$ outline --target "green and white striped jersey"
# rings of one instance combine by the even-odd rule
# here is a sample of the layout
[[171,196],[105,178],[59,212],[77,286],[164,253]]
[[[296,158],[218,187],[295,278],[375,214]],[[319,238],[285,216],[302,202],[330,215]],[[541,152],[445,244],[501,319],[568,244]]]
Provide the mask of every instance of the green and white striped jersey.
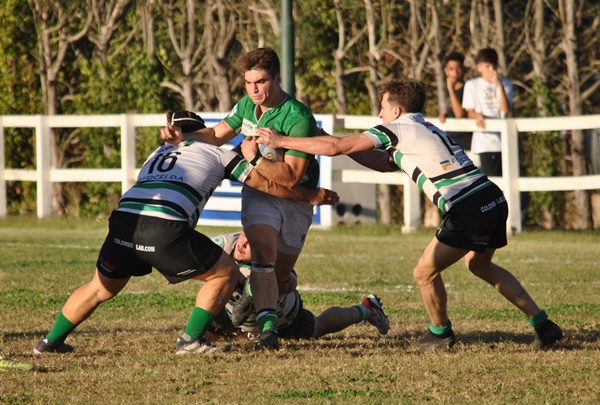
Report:
[[392,123],[381,125],[368,129],[365,133],[375,144],[376,149],[386,150],[400,169],[404,171],[442,212],[447,212],[453,205],[480,190],[492,184],[486,176],[475,166],[471,160],[456,142],[443,131],[426,121],[420,113],[404,114]]
[[194,228],[208,200],[216,188],[223,179],[231,179],[244,182],[253,167],[235,152],[209,144],[189,140],[176,145],[166,144],[159,147],[153,152],[141,168],[136,184],[121,197],[117,210],[178,221],[186,221]]

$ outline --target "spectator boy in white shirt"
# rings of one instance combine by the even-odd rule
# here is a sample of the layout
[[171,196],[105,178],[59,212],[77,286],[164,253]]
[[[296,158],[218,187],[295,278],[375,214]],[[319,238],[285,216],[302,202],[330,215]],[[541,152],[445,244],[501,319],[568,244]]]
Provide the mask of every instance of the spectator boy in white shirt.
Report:
[[[509,79],[499,76],[497,69],[498,65],[498,54],[493,48],[484,48],[479,51],[476,57],[477,67],[480,77],[468,80],[465,84],[464,89],[462,105],[467,112],[468,118],[475,119],[478,127],[485,129],[485,118],[506,118],[510,115],[513,99],[513,84]],[[473,133],[471,151],[480,157],[480,170],[488,176],[502,176],[502,166],[500,132],[489,132],[479,131]]]

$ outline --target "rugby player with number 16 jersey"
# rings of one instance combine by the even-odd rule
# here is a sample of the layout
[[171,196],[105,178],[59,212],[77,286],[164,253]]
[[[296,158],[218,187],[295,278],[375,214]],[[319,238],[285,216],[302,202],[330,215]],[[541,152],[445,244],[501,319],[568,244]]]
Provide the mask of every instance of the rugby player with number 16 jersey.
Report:
[[[34,348],[35,354],[73,351],[73,347],[64,343],[68,335],[95,311],[100,304],[116,296],[125,286],[131,277],[148,275],[154,267],[172,284],[192,279],[205,281],[197,295],[194,309],[182,336],[178,338],[176,354],[211,353],[223,349],[211,344],[203,335],[215,315],[222,310],[233,292],[240,275],[238,266],[233,259],[207,237],[194,229],[209,197],[223,179],[232,179],[280,197],[300,199],[317,204],[337,202],[337,195],[329,190],[283,187],[264,178],[251,165],[235,152],[202,142],[189,140],[175,144],[163,144],[152,153],[141,168],[136,184],[124,194],[109,219],[109,231],[99,254],[93,279],[76,290],[65,303],[52,329]],[[168,115],[168,122],[186,132],[204,128],[204,121],[194,113],[183,111]]]

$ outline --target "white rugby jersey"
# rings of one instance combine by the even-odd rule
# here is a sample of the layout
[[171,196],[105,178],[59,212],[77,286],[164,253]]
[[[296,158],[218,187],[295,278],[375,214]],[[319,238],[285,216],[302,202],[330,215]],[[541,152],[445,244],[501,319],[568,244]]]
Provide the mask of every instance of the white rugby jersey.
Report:
[[153,152],[141,168],[136,184],[121,197],[117,210],[178,221],[186,221],[194,228],[208,200],[216,188],[223,179],[233,179],[244,183],[253,167],[235,152],[209,144],[188,140],[176,145],[166,144],[159,147]]
[[412,113],[403,115],[392,123],[380,125],[369,129],[364,133],[375,143],[376,148],[386,150],[393,159],[396,165],[404,171],[442,212],[447,212],[452,205],[474,193],[492,184],[488,179],[473,163],[457,143],[443,131],[426,121],[420,113]]
[[[292,292],[284,295],[280,295],[277,306],[278,322],[278,328],[281,329],[290,326],[298,314],[301,303],[301,298],[296,289]],[[240,297],[244,287],[246,279],[250,274],[251,270],[250,266],[238,262],[240,269],[241,275],[234,291],[233,295],[226,305],[225,310],[231,320],[233,307]],[[233,251],[241,232],[228,234],[212,237],[212,241],[218,245],[228,254],[233,257]],[[259,328],[256,322],[256,315],[254,312],[241,327],[244,332],[255,333],[259,332]]]

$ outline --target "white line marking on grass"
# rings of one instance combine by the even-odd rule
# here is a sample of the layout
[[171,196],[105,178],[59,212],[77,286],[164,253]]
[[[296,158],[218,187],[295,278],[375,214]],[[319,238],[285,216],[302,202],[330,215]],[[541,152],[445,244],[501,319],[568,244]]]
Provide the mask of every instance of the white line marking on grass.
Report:
[[[324,293],[354,292],[366,292],[369,288],[348,288],[342,287],[334,288],[330,288],[312,285],[302,285],[297,287],[297,290],[300,291]],[[412,292],[418,290],[415,285],[407,284],[409,285],[404,285],[388,286],[382,289],[382,291],[405,291]],[[446,284],[447,288],[451,285]]]
[[3,246],[24,247],[43,247],[47,248],[68,249],[94,249],[99,248],[98,246],[74,245],[67,245],[59,244],[61,245],[46,244],[42,244],[20,243],[12,243],[4,243]]

